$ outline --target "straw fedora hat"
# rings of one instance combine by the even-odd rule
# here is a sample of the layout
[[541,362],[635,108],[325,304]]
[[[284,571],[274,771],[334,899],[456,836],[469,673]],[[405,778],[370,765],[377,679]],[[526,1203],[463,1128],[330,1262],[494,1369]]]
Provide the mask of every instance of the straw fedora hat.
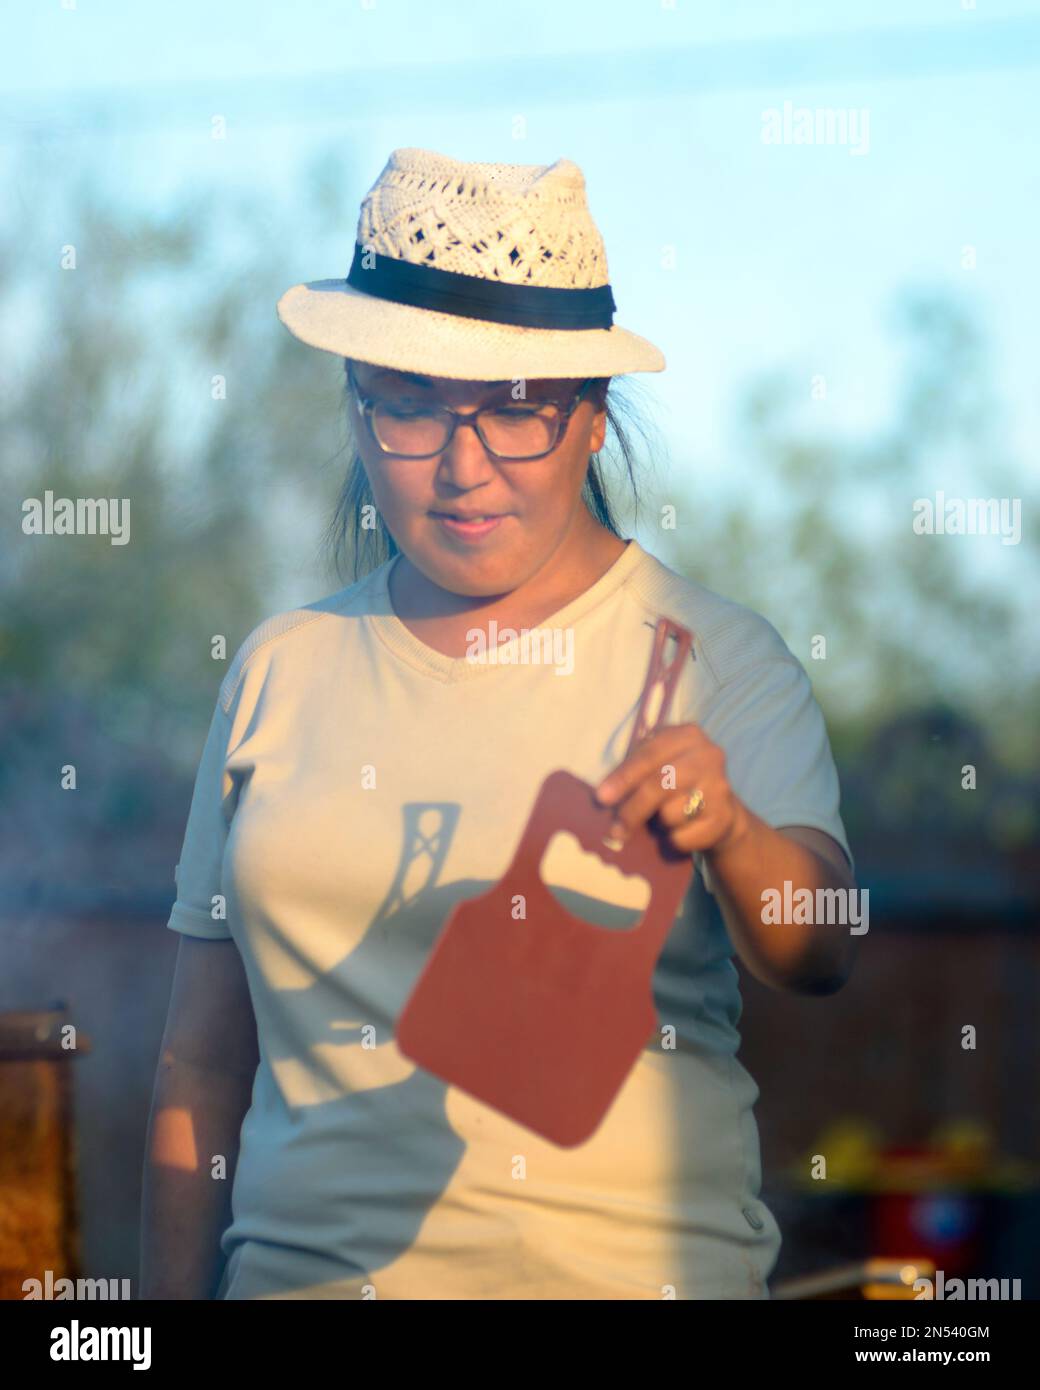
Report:
[[278,317],[293,335],[314,348],[380,366],[427,375],[472,380],[597,377],[664,370],[665,358],[654,344],[612,322],[615,309],[603,241],[587,206],[583,170],[566,158],[547,166],[463,162],[425,149],[396,148],[361,205],[353,261],[346,278],[313,281],[290,288],[277,303]]

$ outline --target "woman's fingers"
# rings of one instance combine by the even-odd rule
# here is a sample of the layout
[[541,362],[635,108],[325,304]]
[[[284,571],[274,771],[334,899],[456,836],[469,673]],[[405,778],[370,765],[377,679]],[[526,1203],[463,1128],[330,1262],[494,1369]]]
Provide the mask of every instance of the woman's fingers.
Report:
[[616,833],[621,839],[644,823],[670,800],[678,798],[681,806],[693,787],[714,779],[715,754],[722,755],[696,725],[668,726],[649,738],[604,781],[596,791],[601,803],[614,806]]

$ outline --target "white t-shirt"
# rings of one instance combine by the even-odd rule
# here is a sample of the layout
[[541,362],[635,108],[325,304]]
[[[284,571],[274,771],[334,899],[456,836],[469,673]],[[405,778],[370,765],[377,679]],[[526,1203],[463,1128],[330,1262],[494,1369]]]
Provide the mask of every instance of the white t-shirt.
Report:
[[[260,1056],[233,1185],[233,1219],[221,1242],[229,1260],[219,1297],[550,1299],[762,1298],[781,1243],[776,1221],[760,1198],[760,1145],[752,1111],[759,1089],[736,1058],[741,1004],[731,942],[698,866],[653,977],[661,1031],[649,1041],[597,1131],[583,1144],[564,1149],[412,1064],[396,1047],[393,1026],[452,906],[495,884],[507,868],[542,780],[559,767],[595,785],[625,757],[660,615],[671,617],[695,635],[668,722],[696,722],[724,749],[735,792],[768,824],[817,826],[848,850],[826,729],[805,672],[768,621],[680,576],[632,541],[599,581],[539,626],[557,645],[518,636],[484,660],[448,657],[423,643],[396,617],[388,596],[389,562],[333,596],[262,623],[242,645],[224,679],[199,768],[168,926],[199,938],[233,938],[244,963],[257,1022]],[[641,913],[618,874],[615,897],[558,838],[542,874],[572,911],[582,898],[614,904],[618,926],[634,925]]]

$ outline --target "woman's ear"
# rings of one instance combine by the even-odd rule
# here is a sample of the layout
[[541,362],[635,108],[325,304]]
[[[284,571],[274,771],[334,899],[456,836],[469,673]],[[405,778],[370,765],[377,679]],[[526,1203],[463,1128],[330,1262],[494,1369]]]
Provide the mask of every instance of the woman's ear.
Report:
[[607,421],[605,408],[599,408],[595,416],[590,434],[589,447],[591,452],[598,453],[603,447],[605,440]]
[[590,396],[595,412],[590,437],[590,451],[597,454],[604,446],[607,424],[606,403],[609,379],[595,383]]

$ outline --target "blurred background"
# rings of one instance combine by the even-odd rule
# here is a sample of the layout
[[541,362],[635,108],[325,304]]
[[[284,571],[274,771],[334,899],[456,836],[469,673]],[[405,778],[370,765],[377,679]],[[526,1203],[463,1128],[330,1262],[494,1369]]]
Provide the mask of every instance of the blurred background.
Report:
[[[294,282],[347,274],[360,201],[395,146],[422,146],[468,160],[580,163],[608,250],[619,322],[663,346],[669,370],[613,387],[639,424],[638,510],[617,463],[612,492],[628,533],[676,569],[766,614],[810,672],[842,775],[844,817],[871,912],[854,979],[838,996],[812,1000],[766,990],[744,972],[743,1061],[759,1085],[765,1198],[785,1235],[774,1284],[870,1257],[930,1261],[951,1275],[1021,1279],[1023,1298],[1040,1296],[1040,946],[1040,737],[1037,284],[1040,178],[1035,152],[1040,6],[1008,0],[871,0],[725,3],[721,0],[529,0],[523,9],[478,0],[306,0],[290,8],[217,0],[158,7],[106,0],[7,1],[0,69],[0,739],[0,1294],[19,1298],[28,1241],[58,1267],[135,1282],[144,1133],[177,940],[164,926],[197,762],[226,662],[260,619],[341,588],[321,540],[347,466],[340,361],[297,344],[275,319],[275,300]],[[23,505],[52,496],[129,498],[130,536],[25,534]],[[1019,534],[919,534],[914,504],[938,495],[1019,503]],[[827,1181],[811,1179],[813,1155],[827,1156]]]

